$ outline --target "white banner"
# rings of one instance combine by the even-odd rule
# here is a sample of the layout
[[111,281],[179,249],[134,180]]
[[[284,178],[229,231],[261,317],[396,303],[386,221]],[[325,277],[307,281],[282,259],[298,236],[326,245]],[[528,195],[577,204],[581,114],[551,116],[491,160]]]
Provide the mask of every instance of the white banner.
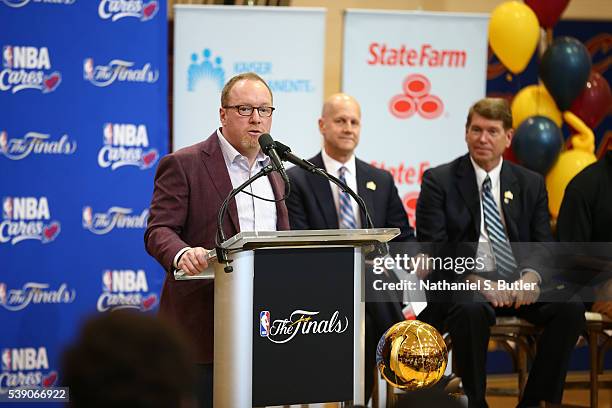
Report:
[[273,116],[272,137],[290,146],[295,153],[318,151],[320,143],[317,121],[319,116],[323,97],[323,70],[325,23],[325,9],[277,7],[219,6],[177,6],[175,7],[174,66],[174,103],[173,146],[175,150],[203,140],[211,134],[214,129],[220,126],[219,116],[220,96],[223,84],[237,73],[254,71],[267,81],[273,92],[275,111]]
[[477,100],[485,96],[487,60],[487,35],[488,15],[383,11],[346,10],[345,17],[343,76],[343,91],[355,97],[362,106],[362,133],[357,155],[375,166],[389,170],[393,175],[411,222],[414,227],[414,213],[423,173],[426,169],[451,160],[467,151],[464,138],[465,121],[469,107]]

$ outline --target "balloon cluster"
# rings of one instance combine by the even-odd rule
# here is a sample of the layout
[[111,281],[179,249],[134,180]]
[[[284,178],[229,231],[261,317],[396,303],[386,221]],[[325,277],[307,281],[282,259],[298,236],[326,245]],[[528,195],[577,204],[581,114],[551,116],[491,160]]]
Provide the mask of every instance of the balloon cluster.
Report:
[[[551,42],[552,35],[551,28],[557,23],[570,0],[525,0],[525,2],[511,1],[500,4],[492,13],[489,28],[489,42],[492,50],[511,73],[518,74],[526,68],[540,41],[540,26],[548,31],[549,43],[540,60],[539,73],[542,84],[526,86],[515,96],[511,106],[515,133],[511,149],[504,157],[518,162],[526,167],[545,175],[549,198],[549,210],[556,219],[566,185],[580,171],[595,160],[594,152],[594,136],[591,128],[596,127],[610,111],[612,104],[612,95],[609,84],[599,73],[592,71],[590,54],[582,42],[570,37],[560,37]],[[572,149],[563,151],[563,139],[560,127],[564,121],[577,133],[570,138]]]

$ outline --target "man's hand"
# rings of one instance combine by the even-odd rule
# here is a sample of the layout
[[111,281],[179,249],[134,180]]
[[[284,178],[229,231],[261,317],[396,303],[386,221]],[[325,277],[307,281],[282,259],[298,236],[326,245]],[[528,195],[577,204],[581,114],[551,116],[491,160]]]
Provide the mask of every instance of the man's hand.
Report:
[[181,255],[178,264],[179,269],[181,269],[188,275],[195,275],[200,273],[208,267],[207,256],[208,250],[201,247],[194,247],[196,248],[191,248]]
[[520,286],[525,286],[525,284],[530,284],[525,287],[529,287],[532,283],[534,288],[533,290],[514,290],[512,295],[514,300],[514,308],[517,309],[522,306],[532,304],[536,302],[540,295],[539,281],[538,276],[534,273],[530,271],[524,274],[521,279],[515,282],[522,284]]
[[496,282],[490,281],[489,284],[489,289],[485,283],[485,279],[479,276],[469,275],[468,280],[475,282],[479,280],[481,281],[480,286],[480,291],[485,298],[491,303],[493,307],[508,307],[512,306],[513,300],[512,291],[499,289]]

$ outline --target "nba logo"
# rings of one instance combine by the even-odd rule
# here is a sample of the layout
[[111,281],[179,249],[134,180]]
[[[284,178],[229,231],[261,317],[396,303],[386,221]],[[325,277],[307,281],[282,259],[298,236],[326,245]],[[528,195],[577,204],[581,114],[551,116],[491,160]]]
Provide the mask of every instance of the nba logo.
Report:
[[3,349],[2,352],[2,369],[5,371],[10,371],[11,367],[11,350],[9,349]]
[[92,211],[91,207],[88,206],[83,208],[82,217],[83,226],[84,228],[88,228],[92,226]]
[[8,148],[8,140],[7,133],[6,131],[2,131],[1,133],[0,131],[0,150],[4,152],[7,152]]
[[13,55],[12,46],[4,46],[3,51],[3,65],[8,68],[12,68],[13,64]]
[[6,300],[7,294],[6,285],[7,284],[0,282],[0,304],[6,304]]
[[12,219],[12,211],[13,207],[12,202],[12,198],[10,197],[5,197],[3,203],[3,217],[6,219]]
[[112,290],[112,273],[110,270],[106,270],[105,272],[104,270],[102,281],[103,279],[103,290],[111,292]]
[[266,337],[269,335],[270,327],[270,312],[268,311],[261,311],[260,314],[260,336],[262,337]]
[[91,58],[87,58],[86,60],[85,58],[83,65],[84,75],[84,79],[88,80],[92,80],[93,78],[94,67],[93,66],[93,59]]
[[106,123],[104,126],[103,135],[104,133],[104,143],[107,145],[112,145],[113,139],[113,127],[112,123]]

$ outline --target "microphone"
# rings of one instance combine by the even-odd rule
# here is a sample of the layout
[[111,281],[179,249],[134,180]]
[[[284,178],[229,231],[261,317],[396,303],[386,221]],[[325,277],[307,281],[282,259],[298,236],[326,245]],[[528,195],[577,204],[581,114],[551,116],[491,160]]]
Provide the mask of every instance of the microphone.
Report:
[[290,148],[282,143],[278,141],[274,141],[275,146],[278,153],[280,157],[283,161],[287,161],[291,163],[312,173],[317,173],[317,166],[307,160],[300,158],[292,153]]
[[286,185],[289,185],[290,182],[284,167],[280,158],[276,150],[276,146],[270,134],[266,133],[260,136],[258,140],[260,146],[263,152],[271,159],[274,169],[279,172],[282,178]]

